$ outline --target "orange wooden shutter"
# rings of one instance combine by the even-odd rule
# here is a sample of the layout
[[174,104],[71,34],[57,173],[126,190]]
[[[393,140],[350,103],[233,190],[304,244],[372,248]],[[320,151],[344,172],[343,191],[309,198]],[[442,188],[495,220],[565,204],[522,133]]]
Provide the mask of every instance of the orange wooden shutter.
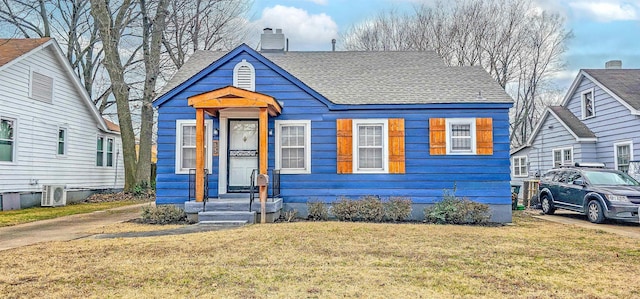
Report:
[[337,139],[337,173],[340,174],[352,173],[353,171],[352,156],[353,158],[352,127],[352,119],[336,119]]
[[476,118],[476,153],[479,155],[493,155],[493,145],[492,118]]
[[429,129],[430,151],[430,155],[446,155],[446,125],[445,118],[429,118]]
[[404,119],[388,119],[389,149],[389,173],[405,173],[405,134]]

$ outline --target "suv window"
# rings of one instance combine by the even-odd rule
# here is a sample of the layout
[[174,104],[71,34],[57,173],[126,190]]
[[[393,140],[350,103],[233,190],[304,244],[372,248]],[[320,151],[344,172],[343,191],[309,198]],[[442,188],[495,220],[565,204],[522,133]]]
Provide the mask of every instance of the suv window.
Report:
[[556,178],[557,181],[563,183],[567,183],[568,181],[569,176],[569,172],[565,171],[564,171],[560,173],[559,174]]
[[581,174],[577,171],[572,171],[568,173],[567,183],[572,184],[574,181],[582,178]]
[[556,175],[557,173],[557,171],[549,171],[543,175],[542,180],[547,181],[552,181]]

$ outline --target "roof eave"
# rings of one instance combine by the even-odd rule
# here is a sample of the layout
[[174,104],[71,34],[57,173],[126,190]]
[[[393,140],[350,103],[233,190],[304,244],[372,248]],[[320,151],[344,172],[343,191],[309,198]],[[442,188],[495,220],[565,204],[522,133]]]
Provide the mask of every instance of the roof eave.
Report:
[[52,37],[51,39],[21,55],[1,66],[0,67],[0,71],[10,67],[15,64],[25,59],[40,50],[46,47],[55,42],[55,41]]
[[576,77],[570,88],[562,102],[561,106],[565,106],[571,98],[578,86],[578,82],[580,81],[582,75],[591,81],[601,89],[605,91],[608,94],[615,99],[622,105],[629,110],[632,115],[640,115],[640,110],[634,108],[626,101],[620,97],[614,92],[607,87],[595,78],[582,69]]
[[583,138],[579,137],[575,139],[577,140],[575,141],[582,143],[588,143],[593,142],[593,143],[597,142],[597,137],[593,138]]

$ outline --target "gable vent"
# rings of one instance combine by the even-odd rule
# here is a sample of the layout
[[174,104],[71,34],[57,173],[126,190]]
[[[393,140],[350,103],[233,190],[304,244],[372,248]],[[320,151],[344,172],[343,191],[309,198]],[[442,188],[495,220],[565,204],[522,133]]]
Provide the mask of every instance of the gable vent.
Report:
[[36,72],[32,72],[31,93],[31,98],[41,101],[46,102],[52,102],[53,92],[53,78]]
[[234,67],[233,84],[236,87],[252,91],[255,91],[255,71],[252,65],[245,60],[241,60],[243,61],[239,63]]

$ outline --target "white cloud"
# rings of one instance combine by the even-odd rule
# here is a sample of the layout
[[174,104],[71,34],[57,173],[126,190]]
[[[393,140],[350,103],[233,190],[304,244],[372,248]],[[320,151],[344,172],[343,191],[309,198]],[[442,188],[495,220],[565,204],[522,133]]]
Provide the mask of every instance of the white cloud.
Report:
[[[262,17],[253,23],[253,28],[265,28],[282,29],[285,37],[289,39],[289,50],[293,51],[308,50],[331,50],[331,40],[338,37],[338,27],[334,20],[325,13],[315,14],[310,14],[306,11],[300,8],[277,5],[276,6],[265,8],[262,12]],[[318,2],[324,0],[314,0]]]
[[602,22],[632,20],[636,20],[640,19],[640,4],[633,4],[628,1],[612,0],[604,1],[586,0],[588,1],[581,0],[576,1],[569,2],[569,7],[576,12],[574,14],[584,17],[593,18],[597,21]]

